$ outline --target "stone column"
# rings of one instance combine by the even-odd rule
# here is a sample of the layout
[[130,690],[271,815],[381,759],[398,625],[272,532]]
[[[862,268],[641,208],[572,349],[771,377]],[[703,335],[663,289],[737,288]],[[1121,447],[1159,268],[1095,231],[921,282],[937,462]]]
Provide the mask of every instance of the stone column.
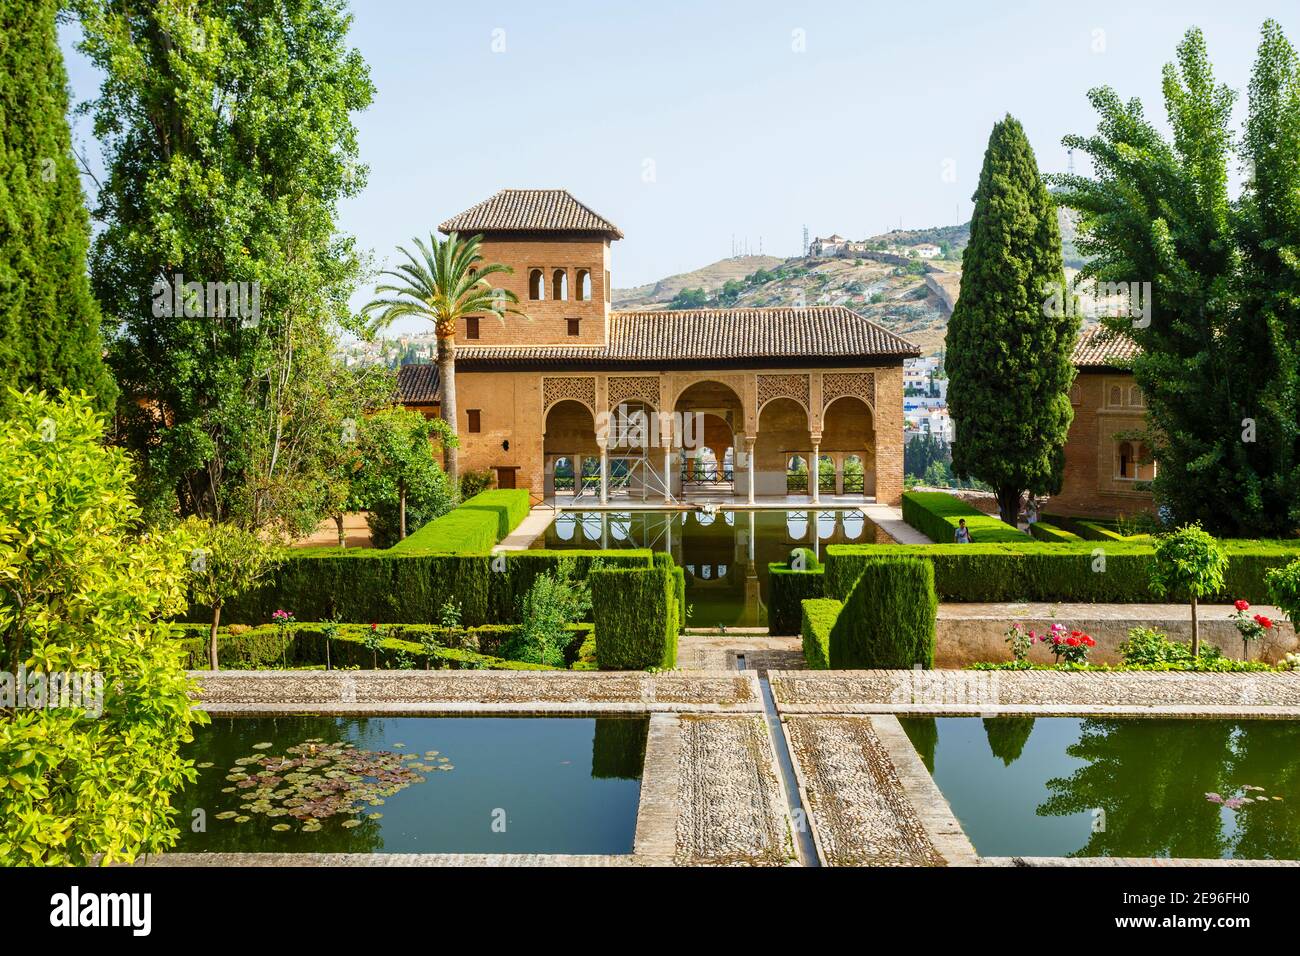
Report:
[[755,474],[756,464],[754,452],[756,441],[756,436],[748,435],[745,438],[745,449],[747,464],[747,501],[749,505],[755,505]]
[[820,478],[819,471],[820,467],[819,454],[820,434],[812,434],[812,457],[809,470],[810,478],[810,485],[811,503],[815,505],[820,502],[819,491]]
[[842,496],[844,493],[844,463],[847,457],[841,454],[836,457],[836,474],[835,493]]
[[600,450],[600,474],[599,478],[600,502],[603,505],[608,503],[608,454],[606,445],[602,442],[599,446]]
[[659,416],[660,422],[660,440],[664,448],[663,471],[662,475],[664,488],[663,493],[664,504],[672,503],[672,455],[673,435],[671,425],[672,418],[671,414],[660,412]]

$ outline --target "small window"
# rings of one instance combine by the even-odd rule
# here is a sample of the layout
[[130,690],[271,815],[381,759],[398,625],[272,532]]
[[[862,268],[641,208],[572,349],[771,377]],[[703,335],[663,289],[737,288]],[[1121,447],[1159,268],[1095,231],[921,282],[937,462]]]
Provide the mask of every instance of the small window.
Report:
[[569,318],[567,321],[567,332],[569,336],[580,336],[580,320],[575,318]]
[[567,271],[563,269],[554,269],[552,277],[552,300],[557,301],[564,301],[568,299],[567,276]]
[[604,276],[604,298],[607,303],[611,301],[611,288],[610,284],[611,280],[609,271],[605,269]]
[[535,301],[541,301],[544,297],[544,284],[543,273],[541,269],[532,269],[529,273],[529,299]]
[[588,301],[591,297],[591,283],[590,270],[586,269],[578,269],[576,274],[575,293],[575,299],[578,301]]
[[1117,407],[1122,406],[1122,392],[1119,386],[1112,386],[1109,391],[1109,405],[1112,407]]
[[468,433],[479,433],[481,430],[481,411],[477,409],[467,410],[468,428]]
[[1137,386],[1131,386],[1129,390],[1129,404],[1135,407],[1143,407],[1144,403],[1141,391]]
[[480,338],[479,323],[479,318],[476,316],[471,316],[466,319],[466,339],[476,340]]

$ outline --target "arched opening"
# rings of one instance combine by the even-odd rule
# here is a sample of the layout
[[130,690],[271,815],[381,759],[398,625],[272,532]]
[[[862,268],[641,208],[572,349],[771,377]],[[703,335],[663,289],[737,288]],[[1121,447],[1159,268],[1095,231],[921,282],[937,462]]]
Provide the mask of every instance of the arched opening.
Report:
[[1135,479],[1134,462],[1134,451],[1132,443],[1128,441],[1121,441],[1117,449],[1117,477],[1124,479]]
[[545,493],[549,495],[573,495],[580,490],[584,482],[590,484],[593,469],[598,481],[600,452],[596,442],[594,416],[585,405],[575,400],[563,400],[554,404],[547,412],[543,448],[545,467]]
[[563,269],[554,269],[552,276],[552,299],[555,301],[564,301],[568,299],[567,271]]
[[541,269],[532,269],[529,273],[529,299],[533,301],[541,301],[544,297],[544,286],[543,273]]
[[575,292],[575,299],[578,301],[589,301],[591,297],[591,275],[589,269],[578,269],[576,273]]
[[[824,411],[822,437],[820,451],[845,464],[837,476],[831,467],[831,487],[838,493],[874,496],[876,491],[874,417],[870,408],[863,400],[852,396],[843,396],[832,402]],[[826,465],[823,461],[819,467],[822,492],[827,490]],[[851,459],[854,463],[854,474],[850,482],[848,464]]]
[[818,482],[819,492],[837,494],[837,472],[835,458],[829,454],[821,453],[818,457]]
[[709,492],[731,494],[735,492],[734,472],[727,469],[726,463],[734,460],[735,435],[737,427],[743,424],[743,405],[738,395],[729,387],[716,381],[701,381],[693,384],[682,392],[674,406],[679,433],[674,439],[680,462],[675,479],[682,494]]
[[767,402],[760,411],[754,454],[755,458],[755,490],[758,495],[776,496],[807,493],[807,474],[810,468],[812,445],[807,412],[799,402],[786,396]]

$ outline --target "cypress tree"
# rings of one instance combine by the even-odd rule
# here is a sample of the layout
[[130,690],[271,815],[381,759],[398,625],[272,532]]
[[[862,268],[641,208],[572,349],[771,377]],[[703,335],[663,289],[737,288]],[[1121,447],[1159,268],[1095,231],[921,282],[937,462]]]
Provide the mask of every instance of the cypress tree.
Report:
[[117,391],[102,359],[98,309],[90,290],[85,260],[89,241],[88,222],[65,113],[68,105],[65,70],[56,35],[57,0],[0,0],[0,407],[6,402],[2,386],[56,391],[64,387],[89,393],[102,411],[110,407]]
[[993,126],[974,200],[970,242],[965,251],[960,296],[948,326],[945,365],[950,380],[948,398],[956,433],[952,449],[954,473],[963,478],[976,477],[995,488],[1002,520],[1015,524],[1022,493],[1049,494],[1060,490],[1064,443],[1073,415],[1068,393],[1075,373],[1070,359],[1077,334],[1077,318],[1064,299],[1064,276],[1056,209],[1038,170],[1034,154],[1019,122],[1010,116]]

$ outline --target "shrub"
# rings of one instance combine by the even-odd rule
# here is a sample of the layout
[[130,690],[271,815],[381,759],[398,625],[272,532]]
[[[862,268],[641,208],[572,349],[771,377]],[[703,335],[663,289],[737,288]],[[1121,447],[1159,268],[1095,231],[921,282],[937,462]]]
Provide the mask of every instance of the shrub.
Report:
[[801,627],[802,615],[801,603],[806,599],[824,597],[824,569],[810,549],[800,548],[797,552],[805,570],[797,570],[791,566],[793,562],[776,562],[769,564],[768,618],[769,633],[776,635],[786,635],[798,633]]
[[[1150,584],[1150,570],[1155,554],[1151,540],[1103,544],[1091,542],[947,545],[829,545],[825,550],[825,596],[844,600],[863,564],[873,558],[893,556],[921,556],[934,563],[936,588],[942,600],[971,602],[1056,601],[1131,603],[1159,601]],[[1269,601],[1265,585],[1265,572],[1300,557],[1300,541],[1232,540],[1223,542],[1229,560],[1222,589],[1212,599],[1228,601],[1238,596],[1257,604]]]
[[647,568],[598,568],[591,573],[592,604],[596,628],[596,655],[601,670],[639,670],[649,668],[671,668],[675,666],[678,626],[676,585],[671,570],[660,565]]
[[1223,590],[1228,561],[1227,553],[1214,537],[1202,529],[1199,523],[1193,523],[1156,539],[1154,558],[1150,571],[1151,588],[1157,594],[1189,598],[1191,610],[1191,650],[1194,658],[1199,655],[1199,625],[1197,611],[1198,601],[1219,593]]
[[1300,557],[1284,566],[1269,570],[1266,576],[1269,598],[1273,603],[1283,610],[1289,620],[1300,630]]
[[554,666],[563,666],[567,644],[566,624],[581,619],[590,611],[590,594],[585,584],[578,584],[566,573],[546,573],[536,577],[521,603],[520,623],[507,646],[507,655],[510,659]]
[[1171,663],[1190,662],[1193,658],[1189,647],[1181,642],[1171,641],[1160,629],[1145,627],[1134,627],[1128,631],[1128,639],[1119,646],[1122,663],[1126,665],[1147,665]]
[[462,499],[469,499],[482,492],[491,488],[494,478],[493,473],[485,468],[478,470],[468,470],[461,473],[460,480],[460,491]]
[[964,518],[974,543],[1023,542],[1029,540],[1026,535],[997,518],[983,514],[953,496],[938,492],[912,492],[903,494],[902,513],[905,521],[939,544],[953,543],[959,520]]
[[827,598],[814,598],[805,600],[801,603],[801,628],[803,653],[808,667],[812,669],[828,669],[830,665],[830,643],[832,630],[843,606],[842,602]]
[[180,745],[192,739],[191,724],[207,722],[190,698],[192,689],[162,619],[185,609],[189,554],[195,542],[183,528],[165,534],[137,533],[143,515],[131,492],[133,465],[121,449],[104,445],[105,429],[88,396],[63,394],[58,402],[42,394],[9,392],[9,410],[0,426],[0,670],[46,675],[66,672],[91,675],[66,707],[0,708],[0,865],[87,865],[129,862],[141,853],[162,851],[177,841],[172,794],[197,777],[192,762],[181,758]]
[[1029,525],[1031,537],[1040,541],[1057,543],[1083,540],[1079,535],[1041,520]]
[[902,557],[872,561],[865,564],[831,632],[830,659],[832,668],[910,668],[917,664],[929,669],[933,664],[937,599],[934,587],[934,569],[930,562],[915,558]]

